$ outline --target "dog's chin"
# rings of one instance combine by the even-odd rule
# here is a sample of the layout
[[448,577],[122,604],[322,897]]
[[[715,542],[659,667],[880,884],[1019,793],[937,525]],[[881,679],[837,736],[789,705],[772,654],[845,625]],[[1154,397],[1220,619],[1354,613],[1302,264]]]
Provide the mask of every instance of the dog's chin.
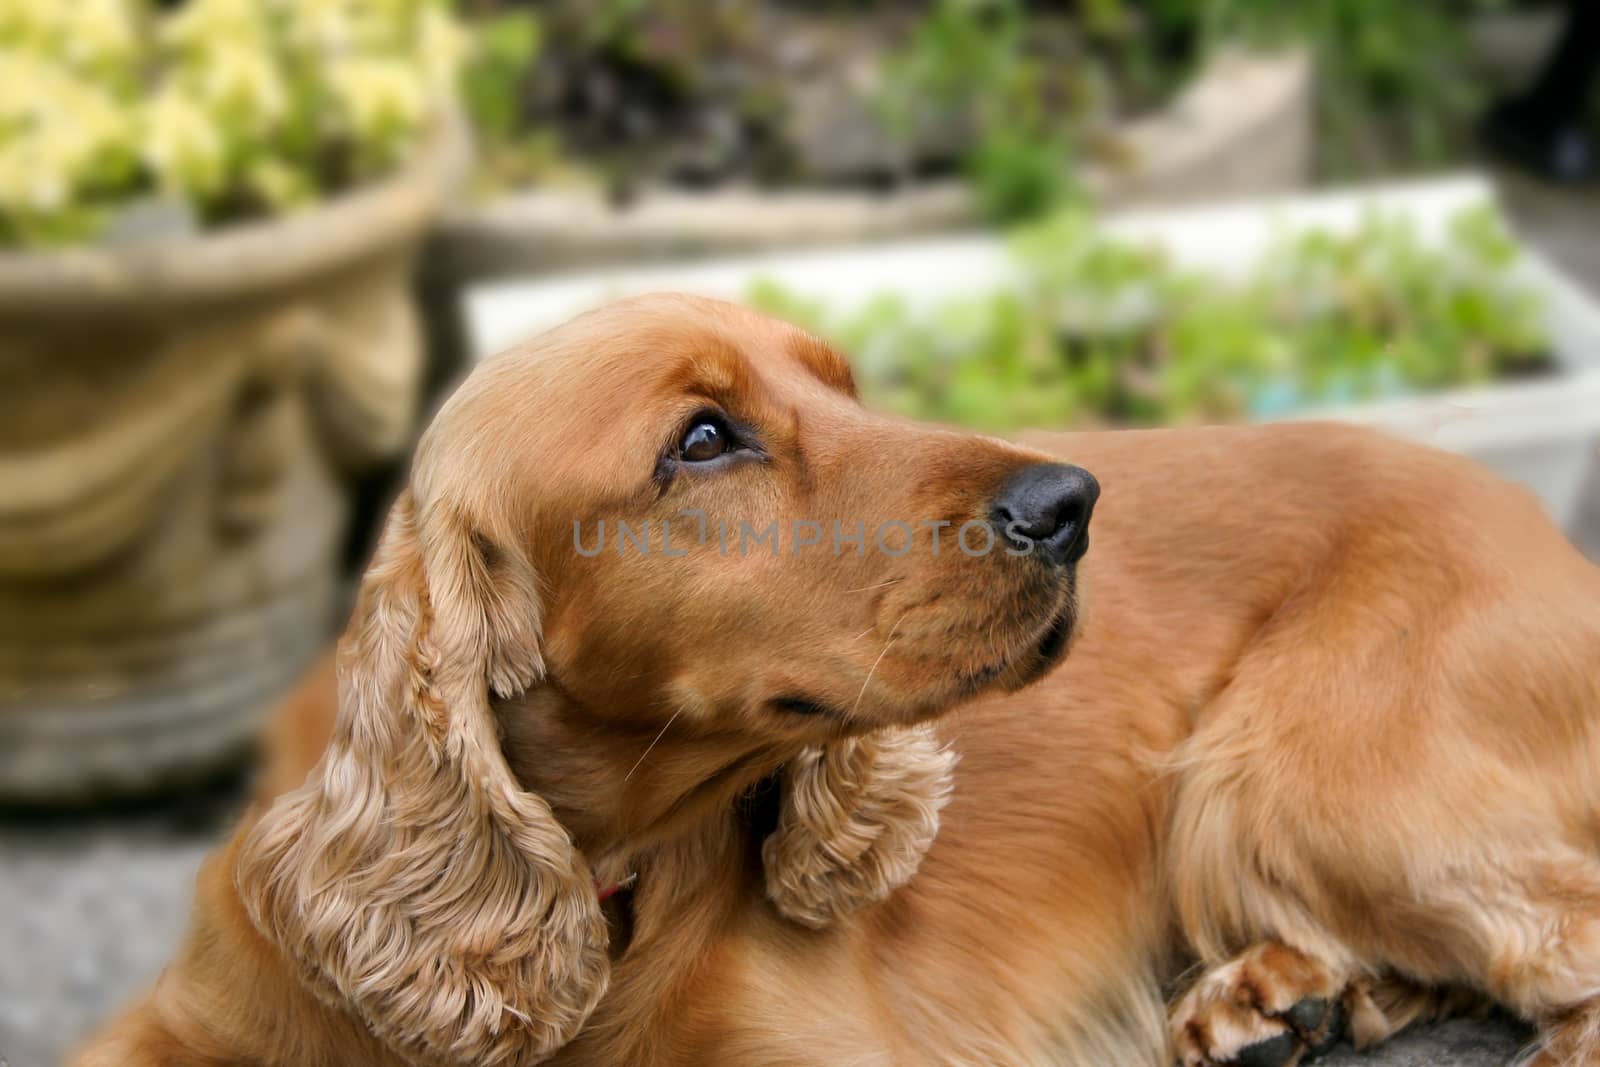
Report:
[[1014,692],[1030,685],[1046,675],[1067,656],[1077,629],[1076,604],[1069,598],[1033,635],[1023,649],[997,672],[992,683],[994,687],[1006,692]]
[[1045,630],[1018,665],[1009,689],[1014,690],[1023,688],[1042,678],[1066,658],[1077,630],[1077,613],[1074,605],[1068,602],[1049,623]]
[[1077,630],[1078,614],[1074,596],[1067,596],[1051,615],[1027,627],[1014,641],[1014,650],[1003,658],[960,674],[941,685],[938,697],[924,701],[918,719],[933,719],[987,693],[1009,693],[1018,691],[1039,680],[1066,658]]
[[[811,732],[847,735],[866,733],[886,727],[904,727],[934,720],[985,694],[1017,692],[1044,677],[1067,656],[1078,626],[1077,598],[1069,590],[1046,615],[1020,623],[1003,656],[974,666],[965,666],[952,674],[927,678],[927,684],[911,691],[878,690],[877,699],[858,703],[848,711],[802,695],[785,695],[769,701],[770,709],[792,725]],[[993,636],[985,633],[980,640],[987,647]]]

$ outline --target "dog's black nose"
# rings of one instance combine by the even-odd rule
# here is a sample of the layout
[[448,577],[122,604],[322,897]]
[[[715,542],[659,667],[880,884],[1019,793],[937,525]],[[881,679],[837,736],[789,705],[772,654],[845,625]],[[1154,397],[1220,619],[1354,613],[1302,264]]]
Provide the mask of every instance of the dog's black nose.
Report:
[[1062,564],[1076,562],[1088,549],[1087,527],[1100,490],[1097,480],[1084,469],[1065,464],[1042,463],[1024,467],[1003,486],[993,506],[992,517],[1002,536],[1019,548],[1041,553],[1049,560]]

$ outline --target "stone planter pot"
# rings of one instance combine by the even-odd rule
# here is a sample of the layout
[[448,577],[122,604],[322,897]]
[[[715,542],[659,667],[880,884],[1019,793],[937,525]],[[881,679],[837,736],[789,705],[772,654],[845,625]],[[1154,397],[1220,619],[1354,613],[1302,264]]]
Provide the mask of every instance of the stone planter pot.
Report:
[[[1543,300],[1556,370],[1546,378],[1357,405],[1315,414],[1376,425],[1473,456],[1506,477],[1530,487],[1578,541],[1600,559],[1600,415],[1600,305],[1548,264],[1527,252],[1518,269]],[[719,260],[687,266],[598,271],[556,279],[487,284],[470,291],[465,311],[477,355],[486,355],[594,305],[625,294],[659,290],[685,290],[740,300],[757,280],[772,280],[797,297],[847,312],[884,293],[898,295],[909,308],[932,308],[944,302],[1017,283],[1016,268],[1002,239],[983,236],[910,241],[869,248],[844,248]],[[1464,178],[1200,209],[1131,213],[1105,223],[1109,233],[1161,244],[1175,264],[1227,274],[1247,269],[1283,233],[1312,227],[1349,231],[1373,210],[1410,217],[1423,238],[1440,233],[1460,210],[1492,199],[1493,192],[1481,179]]]
[[242,751],[266,709],[325,641],[335,619],[348,478],[409,445],[422,362],[420,329],[410,293],[414,254],[460,166],[460,137],[443,133],[404,172],[302,215],[185,238],[123,246],[0,255],[0,670],[0,802],[52,802],[141,790],[205,773]]
[[[708,192],[650,190],[625,209],[614,208],[596,194],[538,189],[454,211],[444,220],[429,246],[422,276],[430,326],[430,349],[458,367],[463,337],[458,302],[466,286],[497,279],[562,273],[584,268],[743,254],[772,249],[839,245],[977,228],[981,221],[967,186],[958,180],[919,183],[884,193],[828,190],[767,191],[747,188]],[[1304,187],[1311,171],[1313,123],[1311,63],[1303,52],[1271,56],[1221,52],[1164,110],[1125,125],[1109,138],[1116,163],[1091,164],[1082,180],[1100,202],[1111,208],[1205,201],[1279,193]]]

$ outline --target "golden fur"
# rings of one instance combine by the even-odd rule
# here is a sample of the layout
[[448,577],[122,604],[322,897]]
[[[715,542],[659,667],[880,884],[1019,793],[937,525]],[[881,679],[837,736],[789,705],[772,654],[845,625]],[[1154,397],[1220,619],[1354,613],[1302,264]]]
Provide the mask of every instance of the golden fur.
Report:
[[[1600,1065],[1600,577],[1524,494],[1463,460],[1354,429],[1317,425],[1047,436],[1025,446],[888,420],[860,409],[842,359],[799,331],[726,304],[658,296],[597,311],[478,368],[422,441],[342,646],[338,723],[331,726],[331,667],[311,677],[275,730],[263,799],[202,872],[191,936],[154,990],[81,1054],[80,1065],[741,1064],[1211,1065],[1258,1044],[1291,1063],[1329,1035],[1337,1000],[1361,1043],[1489,997],[1543,1027],[1543,1064]],[[1023,466],[1059,456],[1089,469],[1104,486],[1091,549],[1073,579],[1028,559],[933,551],[925,528],[911,551],[725,553],[691,540],[683,556],[574,552],[573,523],[685,519],[842,523],[983,518],[998,487]],[[761,459],[663,479],[657,457],[695,411],[712,403],[756,432]],[[1053,670],[1039,637],[1055,618],[1075,620],[1070,652]],[[602,904],[594,887],[638,874],[634,889]],[[772,703],[795,695],[833,710],[805,716]]]

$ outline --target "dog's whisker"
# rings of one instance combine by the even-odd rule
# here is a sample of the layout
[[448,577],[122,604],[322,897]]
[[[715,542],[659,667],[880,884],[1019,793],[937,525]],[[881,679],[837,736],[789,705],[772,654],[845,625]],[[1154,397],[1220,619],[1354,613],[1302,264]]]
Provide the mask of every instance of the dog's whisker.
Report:
[[894,638],[891,636],[870,669],[866,678],[851,709],[852,716],[859,707],[866,690],[877,667],[893,643]]
[[676,719],[684,711],[681,705],[669,718],[629,771],[624,777],[625,783],[631,779],[632,775],[636,772]]
[[869,684],[876,670],[896,638],[896,631],[906,615],[901,615],[896,621],[883,648],[869,670],[851,710],[852,716],[857,711]]
[[880,583],[852,589],[844,590],[845,593],[855,593],[869,591],[887,587],[898,583],[903,580],[903,576],[899,576]]

